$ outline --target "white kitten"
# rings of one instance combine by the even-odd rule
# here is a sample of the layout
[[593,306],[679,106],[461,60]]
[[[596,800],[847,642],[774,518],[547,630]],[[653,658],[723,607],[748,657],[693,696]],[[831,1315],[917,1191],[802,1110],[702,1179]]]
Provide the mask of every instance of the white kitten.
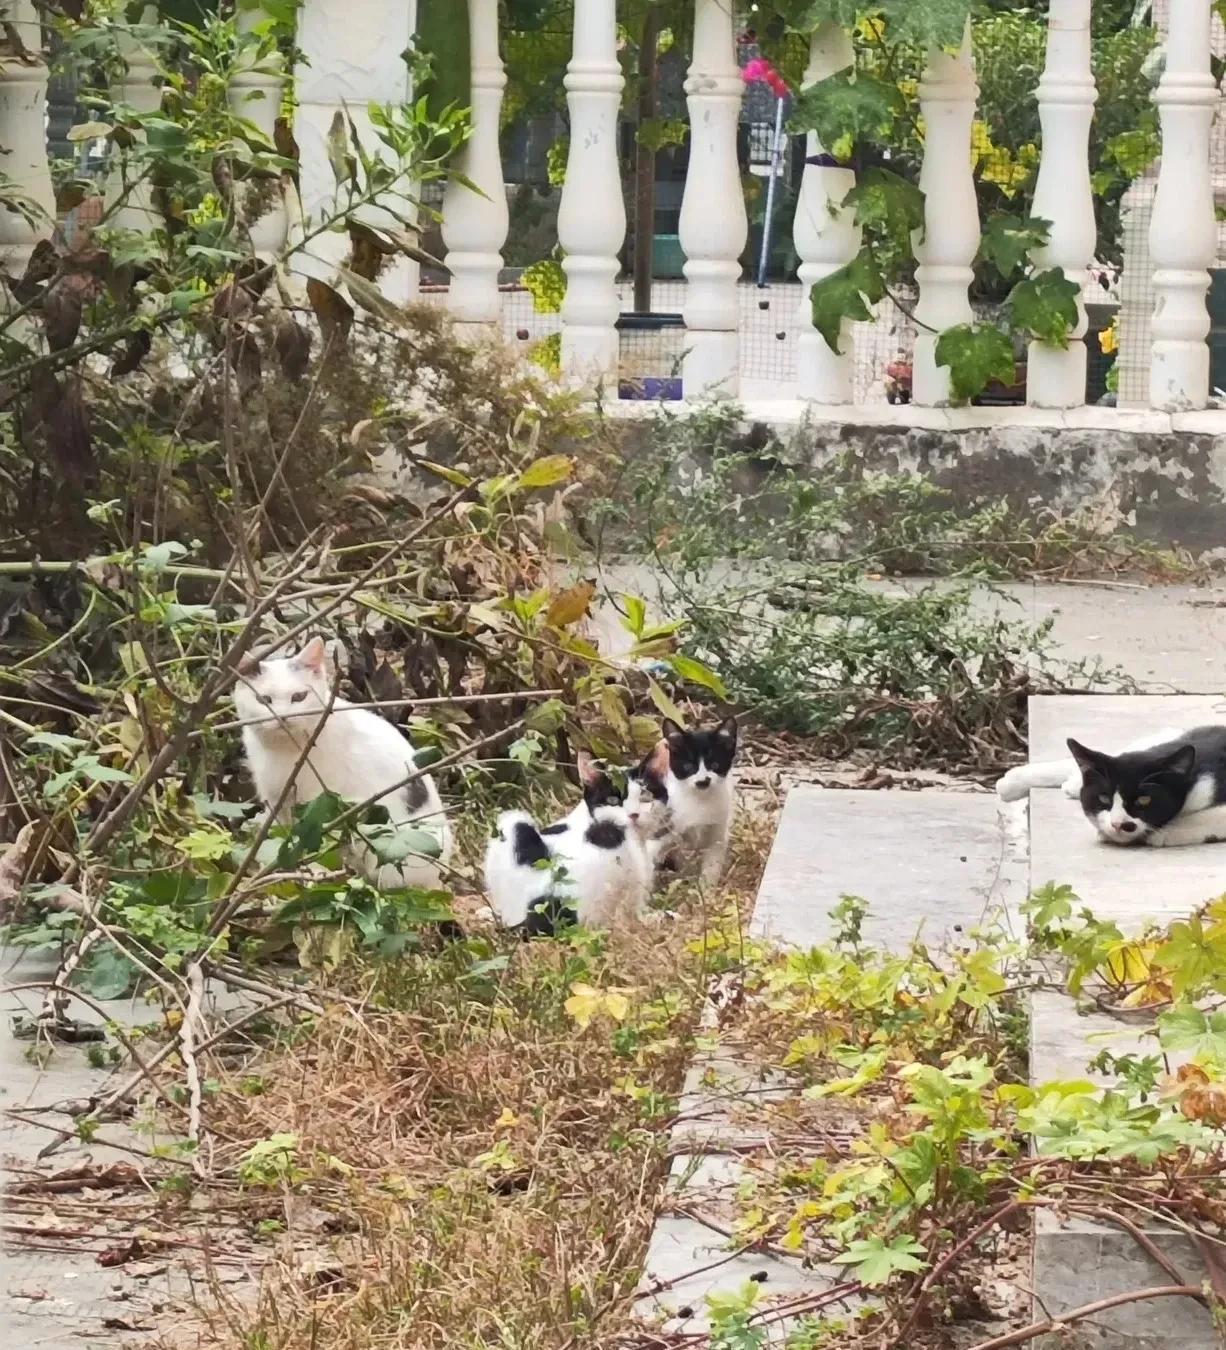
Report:
[[[448,863],[452,848],[451,831],[434,782],[427,776],[402,784],[415,767],[414,750],[397,729],[378,715],[337,698],[281,807],[279,822],[289,824],[295,808],[328,791],[352,802],[366,801],[382,789],[388,794],[379,800],[393,825],[411,822],[438,842],[438,859],[412,855],[401,862],[381,864],[372,849],[358,845],[354,851],[357,863],[370,880],[382,888],[409,886],[437,889],[442,885],[440,864]],[[269,810],[277,803],[311,735],[327,707],[331,689],[323,640],[316,636],[295,657],[249,662],[242,668],[233,694],[237,711],[244,724],[242,741],[257,793]]]
[[563,820],[542,829],[523,811],[504,812],[487,847],[484,871],[485,888],[493,912],[504,926],[521,929],[525,936],[551,934],[568,921],[596,928],[610,928],[632,921],[646,921],[652,917],[647,907],[654,873],[650,847],[621,805],[591,804],[600,792],[600,769],[589,759],[579,767],[585,780],[585,800]]

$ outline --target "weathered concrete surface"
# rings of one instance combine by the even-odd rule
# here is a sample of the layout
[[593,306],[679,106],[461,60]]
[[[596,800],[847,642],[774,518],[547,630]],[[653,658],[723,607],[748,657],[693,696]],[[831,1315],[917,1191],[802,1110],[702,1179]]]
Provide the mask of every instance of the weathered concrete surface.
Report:
[[788,794],[750,925],[755,935],[804,946],[826,939],[831,929],[828,912],[844,894],[858,895],[870,904],[864,933],[869,943],[900,951],[917,937],[932,944],[1001,916],[1012,923],[1027,885],[1024,846],[1003,831],[994,796],[932,791],[905,793],[831,790],[799,785]]
[[[869,900],[868,941],[904,950],[918,934],[934,944],[998,915],[1013,916],[1026,891],[1023,843],[997,814],[994,796],[934,789],[918,793],[843,791],[797,785],[789,792],[751,923],[751,932],[782,942],[808,946],[830,937],[828,912],[846,892]],[[674,1146],[685,1151],[674,1164],[665,1209],[656,1224],[645,1265],[637,1314],[661,1323],[669,1333],[701,1331],[707,1324],[706,1295],[740,1289],[750,1276],[764,1277],[764,1300],[829,1291],[844,1277],[839,1267],[804,1269],[798,1261],[767,1253],[747,1253],[728,1259],[735,1244],[724,1230],[735,1213],[734,1192],[744,1169],[735,1152],[768,1144],[787,1114],[772,1108],[798,1090],[779,1072],[765,1074],[736,1060],[734,1047],[723,1047],[719,1055],[696,1062],[687,1081],[673,1135]],[[789,1324],[772,1326],[770,1345],[782,1344]]]
[[[1058,788],[1030,793],[1031,879],[1035,887],[1049,880],[1070,884],[1098,917],[1114,919],[1126,933],[1180,916],[1226,889],[1226,845],[1156,850],[1115,848],[1098,842],[1078,803],[1065,798]],[[1044,1213],[1035,1229],[1034,1287],[1046,1310],[1053,1314],[1111,1295],[1169,1282],[1169,1277],[1121,1227],[1078,1217],[1064,1223]],[[1064,756],[1064,740],[1069,734],[1110,751],[1151,730],[1226,719],[1226,702],[1213,696],[1110,697],[1055,697],[1030,700],[1031,762]],[[1037,1081],[1086,1077],[1086,1063],[1099,1052],[1153,1054],[1158,1046],[1142,1027],[1100,1014],[1079,1015],[1071,998],[1049,990],[1031,1000],[1031,1078]],[[1222,1344],[1207,1310],[1192,1299],[1165,1299],[1124,1305],[1097,1318],[1084,1343],[1098,1350],[1209,1350]],[[1192,1284],[1205,1279],[1205,1265],[1194,1243],[1182,1233],[1154,1222],[1145,1229]]]
[[[916,475],[947,489],[957,504],[971,509],[987,499],[1006,499],[1021,511],[1040,505],[1060,512],[1091,511],[1096,519],[1165,544],[1177,544],[1200,554],[1226,547],[1226,412],[1214,410],[1176,415],[1088,407],[1061,413],[1041,409],[822,408],[782,400],[757,403],[743,418],[745,451],[762,454],[763,473],[781,458],[820,467],[851,452],[864,472]],[[653,406],[619,407],[612,427],[627,455],[654,453]],[[682,418],[702,410],[691,406],[677,411]]]

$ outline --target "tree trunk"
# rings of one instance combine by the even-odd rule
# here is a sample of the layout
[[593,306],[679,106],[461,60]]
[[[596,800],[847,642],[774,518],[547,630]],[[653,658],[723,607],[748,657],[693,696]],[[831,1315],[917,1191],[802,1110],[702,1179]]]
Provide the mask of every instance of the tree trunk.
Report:
[[[638,139],[636,145],[635,170],[635,216],[633,265],[634,311],[649,314],[652,306],[652,284],[654,232],[656,151]],[[654,4],[646,10],[639,49],[638,70],[637,126],[640,132],[656,113],[657,48],[659,29],[659,10]]]

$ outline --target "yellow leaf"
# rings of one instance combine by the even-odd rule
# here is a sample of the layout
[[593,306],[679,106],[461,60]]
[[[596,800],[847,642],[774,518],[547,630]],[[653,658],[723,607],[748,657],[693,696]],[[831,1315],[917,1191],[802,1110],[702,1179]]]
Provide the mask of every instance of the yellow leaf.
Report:
[[586,1028],[600,1010],[602,999],[600,991],[589,985],[582,983],[575,983],[571,985],[572,995],[565,1001],[564,1008],[581,1029]]
[[603,1001],[604,1009],[613,1020],[620,1022],[625,1019],[629,1011],[629,1001],[624,994],[614,992],[605,995]]
[[798,1222],[793,1221],[780,1241],[780,1245],[785,1249],[791,1251],[799,1250],[803,1246],[804,1238],[803,1230]]
[[519,475],[517,486],[521,488],[539,488],[553,486],[568,479],[573,472],[574,462],[570,457],[563,455],[549,455],[539,459],[530,465]]
[[596,582],[589,580],[579,583],[557,594],[550,603],[546,616],[546,622],[550,627],[563,628],[575,623],[585,615],[596,590]]
[[495,1128],[509,1128],[513,1127],[519,1123],[519,1117],[508,1107],[504,1107],[495,1123]]

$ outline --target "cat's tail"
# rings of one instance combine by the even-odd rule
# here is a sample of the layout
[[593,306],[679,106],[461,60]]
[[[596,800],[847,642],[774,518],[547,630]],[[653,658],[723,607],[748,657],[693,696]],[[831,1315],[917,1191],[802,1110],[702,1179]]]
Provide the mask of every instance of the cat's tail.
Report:
[[996,791],[1003,801],[1014,801],[1025,797],[1034,788],[1064,787],[1067,792],[1071,782],[1079,782],[1080,776],[1079,769],[1073,759],[1042,763],[1021,765],[1010,770],[997,782]]

